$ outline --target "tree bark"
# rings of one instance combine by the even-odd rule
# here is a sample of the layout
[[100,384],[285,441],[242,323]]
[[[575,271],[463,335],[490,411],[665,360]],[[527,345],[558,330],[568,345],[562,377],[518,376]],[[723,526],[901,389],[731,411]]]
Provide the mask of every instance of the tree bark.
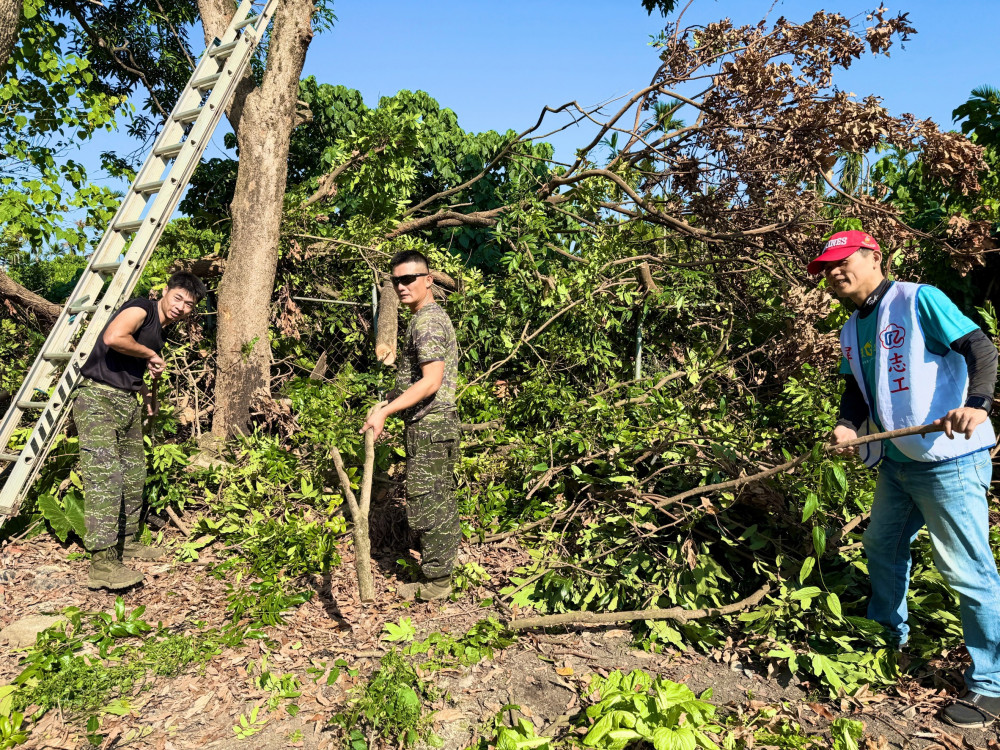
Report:
[[378,323],[375,352],[377,360],[387,366],[394,364],[397,355],[398,333],[398,314],[399,298],[390,279],[382,285],[379,298]]
[[[299,80],[312,35],[310,19],[315,6],[313,0],[285,0],[275,15],[269,45],[266,69],[261,85],[246,92],[250,78],[244,79],[227,113],[236,133],[241,157],[232,207],[231,247],[219,287],[218,310],[218,354],[213,435],[222,439],[243,431],[249,421],[252,403],[270,397],[271,355],[269,337],[270,310],[277,264],[290,138],[296,119]],[[223,0],[199,0],[207,41],[222,33],[232,14],[231,6]]]
[[20,27],[20,22],[23,6],[23,0],[0,0],[0,85],[3,85],[6,81],[10,66],[10,60],[16,41]]
[[[61,307],[32,292],[16,282],[0,269],[0,299],[8,301],[17,307],[35,314],[47,330],[54,324],[61,312]],[[1,4],[5,0],[0,0]]]

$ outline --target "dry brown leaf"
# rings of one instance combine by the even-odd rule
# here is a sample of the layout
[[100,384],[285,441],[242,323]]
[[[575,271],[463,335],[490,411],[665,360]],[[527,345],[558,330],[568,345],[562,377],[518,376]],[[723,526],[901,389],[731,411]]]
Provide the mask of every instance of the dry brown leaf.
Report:
[[208,703],[215,695],[215,691],[213,690],[199,697],[191,707],[184,715],[185,719],[191,719],[196,714],[204,710],[205,707]]
[[561,676],[571,676],[575,673],[572,667],[567,666],[565,667],[557,668],[556,673]]
[[829,721],[833,721],[835,717],[826,707],[818,703],[808,703],[809,707],[817,714]]

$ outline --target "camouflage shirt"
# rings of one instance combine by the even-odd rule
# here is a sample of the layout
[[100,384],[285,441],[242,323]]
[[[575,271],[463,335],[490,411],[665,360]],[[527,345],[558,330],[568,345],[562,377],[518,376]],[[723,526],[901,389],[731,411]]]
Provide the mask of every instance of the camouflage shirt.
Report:
[[413,315],[407,329],[402,354],[398,366],[396,388],[397,396],[422,377],[421,365],[429,362],[444,361],[444,371],[441,386],[435,394],[401,413],[406,423],[412,423],[430,414],[442,414],[453,413],[456,408],[457,368],[458,353],[455,333],[450,319],[445,311],[437,304],[431,301]]

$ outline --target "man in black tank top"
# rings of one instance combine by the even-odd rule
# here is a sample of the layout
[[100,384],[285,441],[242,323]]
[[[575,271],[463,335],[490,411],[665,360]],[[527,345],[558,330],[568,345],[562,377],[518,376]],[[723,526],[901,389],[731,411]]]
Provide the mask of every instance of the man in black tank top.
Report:
[[189,316],[206,292],[205,284],[194,274],[181,272],[171,276],[161,300],[135,299],[122,306],[109,321],[81,371],[83,378],[74,406],[74,418],[80,439],[80,468],[84,485],[85,547],[92,553],[88,584],[89,588],[123,589],[141,582],[144,574],[124,566],[122,559],[157,559],[163,555],[160,551],[139,544],[136,537],[139,526],[146,472],[141,413],[137,394],[142,393],[150,416],[154,411],[143,379],[147,370],[155,380],[162,375],[165,365],[160,355],[164,342],[164,328]]

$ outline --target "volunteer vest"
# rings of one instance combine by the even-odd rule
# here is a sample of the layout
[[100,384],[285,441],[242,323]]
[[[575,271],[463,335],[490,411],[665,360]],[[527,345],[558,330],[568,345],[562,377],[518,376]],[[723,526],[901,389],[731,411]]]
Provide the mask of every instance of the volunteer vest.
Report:
[[[875,314],[877,318],[875,353],[875,384],[866,383],[859,354],[858,311],[854,312],[841,332],[841,348],[855,378],[860,386],[869,409],[886,431],[927,424],[964,405],[968,388],[968,372],[964,357],[952,350],[943,355],[936,354],[927,348],[918,317],[917,302],[922,285],[896,281],[884,295]],[[958,434],[951,440],[943,433],[908,436],[891,440],[901,453],[915,461],[930,462],[946,461],[992,447],[996,441],[991,421],[987,420],[977,427],[970,439]],[[881,442],[861,446],[861,458],[867,466],[874,466],[882,457]],[[877,431],[876,426],[870,418],[858,431],[859,436]]]

